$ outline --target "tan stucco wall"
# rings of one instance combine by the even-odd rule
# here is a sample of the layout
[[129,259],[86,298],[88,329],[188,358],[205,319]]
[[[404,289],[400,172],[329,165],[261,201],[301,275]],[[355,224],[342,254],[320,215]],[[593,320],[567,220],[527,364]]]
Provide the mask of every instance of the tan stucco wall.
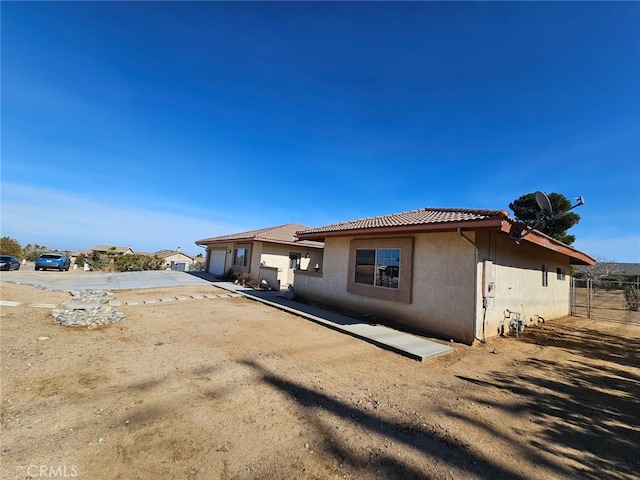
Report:
[[[546,249],[524,242],[519,246],[510,238],[494,232],[465,232],[466,240],[457,233],[440,233],[413,235],[412,299],[410,304],[347,293],[350,238],[326,238],[322,275],[296,275],[295,288],[300,296],[385,318],[443,337],[470,344],[476,338],[496,336],[503,325],[508,332],[509,321],[505,316],[505,309],[520,313],[522,318],[528,321],[538,315],[547,320],[569,315],[570,267],[568,258]],[[494,297],[486,300],[486,317],[483,305],[484,259],[493,261]],[[548,287],[542,287],[542,264],[548,265]],[[558,280],[556,270],[559,266],[566,272],[565,280]]]
[[[233,268],[234,272],[239,273],[248,272],[251,279],[258,281],[264,279],[270,282],[271,287],[276,288],[273,271],[266,272],[261,266],[274,267],[277,271],[277,279],[282,287],[286,287],[289,264],[289,253],[298,253],[301,257],[301,269],[312,268],[317,263],[321,266],[323,257],[321,249],[304,247],[299,245],[279,244],[263,242],[239,243],[228,242],[209,245],[207,251],[207,261],[206,268],[208,272],[211,249],[226,249],[226,269]],[[233,257],[236,248],[249,248],[248,266],[244,268],[233,266]]]
[[296,292],[301,296],[384,318],[445,337],[468,343],[473,341],[474,308],[475,300],[474,284],[475,279],[474,268],[475,251],[456,234],[446,233],[414,236],[413,259],[412,302],[409,304],[347,293],[347,274],[349,262],[349,249],[351,238],[328,238],[325,243],[322,277],[298,275],[295,282]]
[[259,278],[260,266],[262,258],[263,250],[263,242],[252,242],[250,248],[249,270],[248,271],[251,278],[256,280],[260,280]]
[[[510,324],[505,310],[519,313],[521,318],[530,323],[539,316],[547,320],[563,317],[570,314],[570,266],[568,257],[526,242],[517,245],[510,237],[488,232],[479,235],[478,242],[480,249],[481,260],[488,259],[493,260],[496,289],[494,298],[488,298],[486,304],[485,333],[487,337],[496,335],[504,327],[507,332]],[[548,286],[542,286],[542,264],[548,267]],[[564,281],[557,278],[557,268],[563,269],[565,273]],[[482,313],[482,297],[478,309]],[[482,320],[478,323],[482,326]]]
[[[278,268],[278,279],[282,288],[288,285],[289,256],[292,252],[300,255],[301,269],[305,270],[322,261],[322,249],[306,248],[299,245],[278,244],[259,242],[255,242],[254,245],[261,244],[261,256],[258,262],[258,268],[263,261],[265,266],[274,267]],[[252,262],[252,272],[258,272],[254,268]],[[305,258],[308,254],[309,258]]]

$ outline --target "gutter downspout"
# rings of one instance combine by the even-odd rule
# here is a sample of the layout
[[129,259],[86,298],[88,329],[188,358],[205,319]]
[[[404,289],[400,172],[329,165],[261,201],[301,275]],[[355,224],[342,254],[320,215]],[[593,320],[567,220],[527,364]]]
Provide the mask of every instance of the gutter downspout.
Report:
[[[458,233],[462,239],[466,241],[474,249],[475,255],[474,282],[474,337],[477,340],[485,344],[484,329],[484,315],[483,318],[483,338],[478,337],[477,332],[477,312],[475,312],[475,309],[477,305],[477,285],[478,281],[477,276],[477,269],[479,261],[479,249],[475,243],[469,237],[465,236],[460,227],[457,228]],[[483,309],[486,315],[486,308],[483,301]]]

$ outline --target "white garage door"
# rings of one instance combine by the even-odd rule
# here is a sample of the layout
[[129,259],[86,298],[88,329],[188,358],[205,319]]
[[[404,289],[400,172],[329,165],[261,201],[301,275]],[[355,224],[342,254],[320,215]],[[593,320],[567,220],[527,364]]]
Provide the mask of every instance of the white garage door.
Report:
[[211,250],[210,260],[209,265],[209,273],[217,275],[222,275],[224,274],[226,255],[226,249],[218,249],[216,250]]

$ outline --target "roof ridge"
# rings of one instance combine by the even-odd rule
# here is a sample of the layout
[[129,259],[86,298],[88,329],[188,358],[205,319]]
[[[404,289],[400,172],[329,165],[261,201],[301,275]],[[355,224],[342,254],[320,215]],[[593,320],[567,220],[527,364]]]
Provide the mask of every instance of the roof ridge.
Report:
[[247,241],[270,241],[285,242],[294,241],[296,231],[309,229],[308,226],[298,223],[286,223],[280,225],[230,234],[222,235],[198,240],[194,243],[199,244],[213,242],[236,240],[241,239]]
[[485,208],[477,208],[455,207],[426,207],[420,210],[429,211],[454,212],[470,212],[474,213],[487,212],[493,212],[498,213],[503,212],[506,210],[501,210]]
[[262,229],[255,230],[255,232],[258,232],[263,234],[280,230],[288,226],[300,226],[305,227],[304,225],[297,223],[287,223],[273,227],[269,227]]
[[404,216],[423,212],[460,213],[467,213],[489,215],[502,215],[508,218],[508,213],[506,210],[486,209],[449,207],[445,208],[435,207],[425,207],[421,208],[405,211],[381,215],[366,217],[334,223],[320,227],[309,228],[306,230],[313,230],[317,228],[323,228],[323,229],[346,224],[350,224],[358,222],[364,222],[398,216]]

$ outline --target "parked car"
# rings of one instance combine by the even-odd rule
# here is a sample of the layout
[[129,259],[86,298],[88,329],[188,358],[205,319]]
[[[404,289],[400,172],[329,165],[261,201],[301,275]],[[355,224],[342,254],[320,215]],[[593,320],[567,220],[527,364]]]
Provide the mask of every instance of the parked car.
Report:
[[0,270],[19,270],[20,266],[19,260],[15,256],[0,255]]
[[42,254],[35,262],[35,271],[39,270],[56,269],[60,271],[64,270],[68,271],[70,267],[70,259],[63,254],[51,253]]

